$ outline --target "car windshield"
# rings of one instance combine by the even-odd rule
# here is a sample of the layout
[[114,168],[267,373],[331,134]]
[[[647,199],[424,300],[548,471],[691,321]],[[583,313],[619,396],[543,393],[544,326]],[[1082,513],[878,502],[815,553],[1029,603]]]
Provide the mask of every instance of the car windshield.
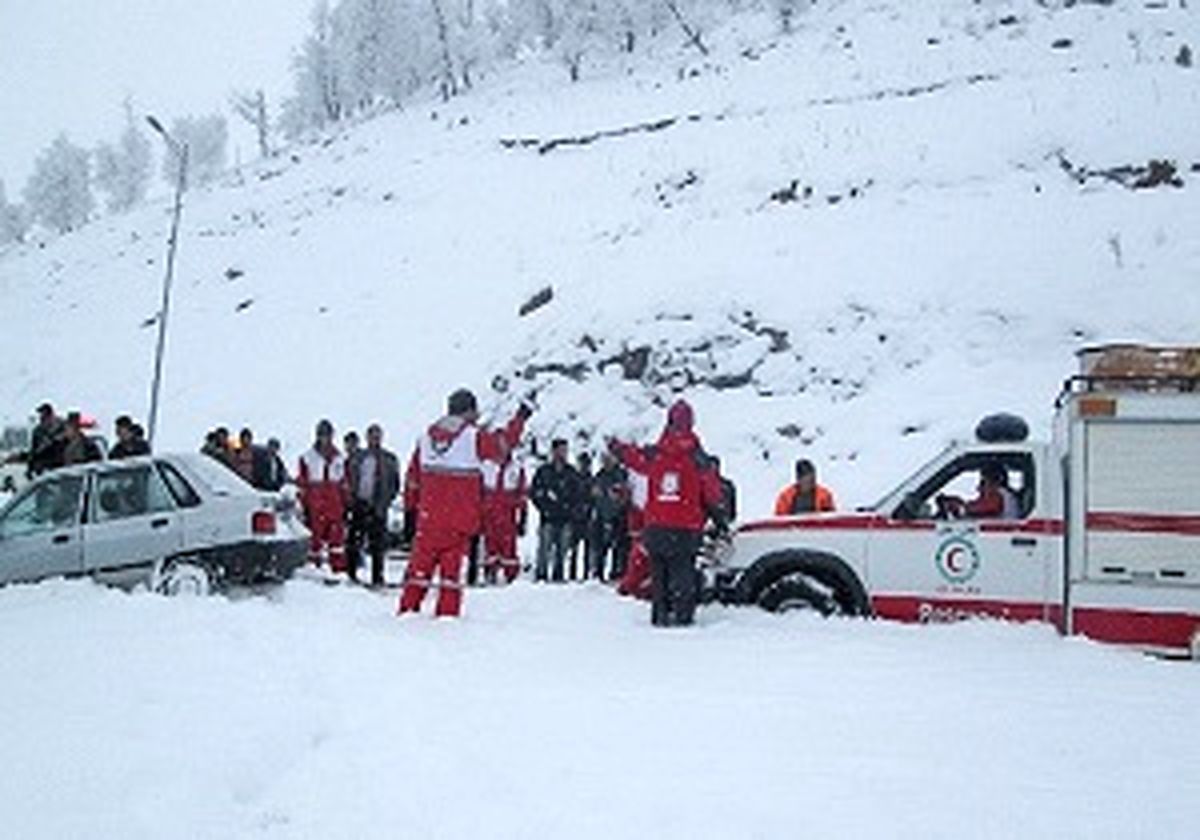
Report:
[[184,466],[217,495],[237,495],[252,491],[251,486],[244,481],[238,474],[228,467],[207,456],[202,455],[188,458],[184,461]]

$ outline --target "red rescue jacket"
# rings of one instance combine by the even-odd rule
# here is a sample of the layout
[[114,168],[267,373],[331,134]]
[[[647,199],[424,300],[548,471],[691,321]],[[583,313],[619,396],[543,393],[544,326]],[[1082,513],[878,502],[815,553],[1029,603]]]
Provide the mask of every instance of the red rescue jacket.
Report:
[[669,428],[663,432],[657,445],[643,448],[620,444],[615,445],[618,457],[632,470],[645,476],[648,484],[648,494],[645,507],[645,526],[695,531],[702,531],[710,512],[721,509],[722,493],[719,477],[712,461],[703,450],[699,439],[693,432]]
[[524,417],[518,413],[502,430],[483,429],[456,416],[444,417],[431,426],[418,442],[417,461],[417,480],[419,484],[418,517],[418,533],[425,531],[449,532],[468,536],[482,532],[483,461],[503,462],[519,441],[524,427]]

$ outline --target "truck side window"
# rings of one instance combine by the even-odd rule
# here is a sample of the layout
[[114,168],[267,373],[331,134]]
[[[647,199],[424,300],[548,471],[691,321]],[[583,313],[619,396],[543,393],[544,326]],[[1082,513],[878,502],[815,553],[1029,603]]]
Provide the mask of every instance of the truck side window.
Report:
[[[1035,468],[1032,456],[1024,452],[1000,453],[976,452],[963,455],[946,466],[907,497],[894,513],[894,518],[910,520],[949,518],[1002,519],[1026,519],[1032,512],[1036,502]],[[994,513],[974,513],[984,495],[983,487],[987,476],[1001,478],[1004,503]]]

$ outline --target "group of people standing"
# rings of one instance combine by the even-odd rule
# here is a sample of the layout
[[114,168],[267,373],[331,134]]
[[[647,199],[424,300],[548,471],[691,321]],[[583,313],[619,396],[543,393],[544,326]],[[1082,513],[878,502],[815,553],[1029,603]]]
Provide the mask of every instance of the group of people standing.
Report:
[[[38,420],[32,432],[29,451],[25,457],[27,476],[31,479],[51,470],[83,463],[101,460],[106,456],[102,449],[103,439],[91,433],[96,423],[78,411],[70,411],[65,418],[59,416],[51,403],[43,403],[37,409]],[[143,428],[125,414],[116,419],[114,429],[116,441],[107,454],[108,459],[113,460],[150,454],[150,449]]]

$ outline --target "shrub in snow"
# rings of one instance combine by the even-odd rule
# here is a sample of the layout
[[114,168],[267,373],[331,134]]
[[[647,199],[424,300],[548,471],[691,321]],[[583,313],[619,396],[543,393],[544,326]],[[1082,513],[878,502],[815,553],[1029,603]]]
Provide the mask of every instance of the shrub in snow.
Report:
[[0,246],[15,242],[22,241],[28,228],[28,218],[23,208],[18,205],[8,204],[6,196],[4,182],[0,179]]
[[33,220],[58,233],[68,232],[86,223],[94,208],[94,200],[91,190],[88,152],[70,142],[65,134],[61,134],[38,156],[34,171],[24,189],[24,198]]

